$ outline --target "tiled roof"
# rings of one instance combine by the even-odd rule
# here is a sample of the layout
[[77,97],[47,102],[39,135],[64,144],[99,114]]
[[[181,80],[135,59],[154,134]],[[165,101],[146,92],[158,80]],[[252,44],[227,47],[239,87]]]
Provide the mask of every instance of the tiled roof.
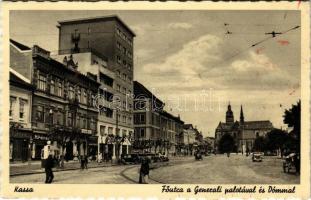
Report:
[[268,120],[263,120],[265,121],[248,121],[244,122],[244,129],[269,129],[273,128],[273,127],[272,123]]

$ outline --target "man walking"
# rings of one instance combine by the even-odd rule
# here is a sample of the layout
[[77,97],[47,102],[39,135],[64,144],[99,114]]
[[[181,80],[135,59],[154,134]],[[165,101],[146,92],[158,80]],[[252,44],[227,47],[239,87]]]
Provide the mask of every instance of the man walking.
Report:
[[149,169],[149,160],[146,158],[142,160],[142,162],[140,170],[139,183],[142,184],[146,184],[148,183]]
[[54,161],[52,157],[52,155],[49,155],[46,161],[45,168],[46,178],[45,183],[52,183],[52,182],[54,178],[53,172],[52,169],[54,165]]

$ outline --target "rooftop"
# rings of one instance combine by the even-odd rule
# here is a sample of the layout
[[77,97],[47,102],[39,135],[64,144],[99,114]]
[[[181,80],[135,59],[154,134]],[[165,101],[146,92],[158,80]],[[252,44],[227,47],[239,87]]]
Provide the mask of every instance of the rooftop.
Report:
[[10,43],[11,43],[21,50],[23,51],[30,50],[31,50],[31,48],[20,43],[12,39],[10,39]]
[[58,22],[60,25],[73,24],[83,23],[94,22],[110,20],[116,20],[120,23],[135,37],[136,35],[124,22],[121,18],[116,15],[109,15],[107,16],[100,16],[96,17],[82,18],[68,20],[58,21]]

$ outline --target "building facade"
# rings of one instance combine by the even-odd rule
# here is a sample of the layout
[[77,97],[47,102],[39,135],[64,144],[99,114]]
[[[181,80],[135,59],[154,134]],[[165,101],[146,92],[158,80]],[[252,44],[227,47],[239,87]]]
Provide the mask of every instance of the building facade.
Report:
[[31,158],[32,142],[32,138],[31,115],[32,96],[33,88],[29,79],[28,79],[13,69],[10,68],[10,105],[9,109],[10,139],[10,149],[9,156],[11,161],[26,161]]
[[240,121],[234,121],[234,115],[231,109],[231,105],[229,103],[226,115],[226,123],[220,122],[219,123],[215,131],[215,147],[217,152],[219,143],[219,142],[223,135],[229,134],[233,137],[235,145],[234,151],[245,153],[246,152],[252,151],[254,144],[255,139],[260,136],[264,136],[273,129],[273,125],[269,120],[257,121],[244,121],[244,115],[242,105],[240,112]]
[[[77,61],[83,63],[82,73],[90,72],[97,77],[97,80],[100,84],[98,99],[100,103],[99,107],[98,134],[98,154],[101,153],[104,158],[112,159],[120,156],[124,153],[129,153],[131,150],[131,141],[134,135],[133,118],[133,52],[133,42],[135,35],[133,31],[117,16],[108,16],[102,17],[62,21],[59,22],[59,55],[67,55],[72,54]],[[81,59],[81,54],[89,54],[88,58]]]
[[[24,45],[12,40],[11,43],[12,48],[10,52],[12,68],[18,72],[31,77],[30,83],[33,87],[31,111],[31,125],[32,131],[31,140],[31,159],[41,159],[41,150],[49,139],[55,147],[59,148],[60,154],[65,155],[65,158],[69,160],[77,157],[80,155],[92,155],[96,154],[97,136],[97,127],[98,111],[94,104],[99,85],[96,81],[89,77],[77,72],[78,64],[69,62],[65,65],[51,58],[49,52],[35,45],[32,49],[28,48],[31,52],[17,52],[15,47],[19,46],[25,49]],[[27,63],[27,67],[21,69],[20,63]]]
[[183,129],[182,129],[184,122],[178,117],[176,117],[169,113],[163,110],[165,104],[153,94],[144,86],[140,83],[134,80],[134,93],[135,97],[134,102],[134,117],[135,137],[134,146],[135,150],[139,151],[144,152],[160,153],[168,155],[176,155],[176,136],[178,136]]

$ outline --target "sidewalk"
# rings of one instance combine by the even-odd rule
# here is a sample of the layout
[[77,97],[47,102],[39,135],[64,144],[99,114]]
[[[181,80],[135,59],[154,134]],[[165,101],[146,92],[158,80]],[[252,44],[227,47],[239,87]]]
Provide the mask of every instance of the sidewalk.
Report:
[[[31,161],[30,164],[28,162],[22,163],[10,163],[10,176],[26,175],[33,174],[45,173],[44,168],[41,168],[41,161]],[[53,168],[54,173],[55,172],[60,171],[66,171],[80,169],[80,162],[78,161],[70,161],[64,163],[64,168]],[[116,164],[110,162],[106,162],[98,163],[94,161],[92,161],[88,163],[88,168],[93,168],[104,167],[115,166]]]

